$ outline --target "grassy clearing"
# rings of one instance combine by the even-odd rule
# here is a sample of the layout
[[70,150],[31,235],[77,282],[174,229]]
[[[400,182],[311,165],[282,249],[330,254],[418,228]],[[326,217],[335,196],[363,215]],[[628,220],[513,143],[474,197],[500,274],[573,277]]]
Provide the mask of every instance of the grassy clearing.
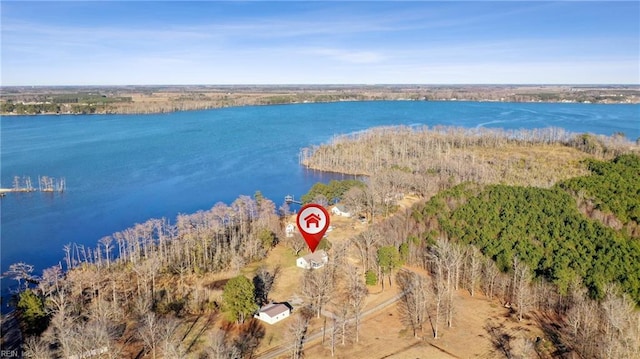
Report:
[[577,176],[585,175],[589,173],[585,166],[580,161],[591,156],[579,150],[561,145],[538,145],[523,147],[512,143],[501,148],[490,148],[476,147],[468,151],[487,170],[499,175],[492,178],[500,178],[499,183],[513,185],[530,185],[548,187],[559,181]]

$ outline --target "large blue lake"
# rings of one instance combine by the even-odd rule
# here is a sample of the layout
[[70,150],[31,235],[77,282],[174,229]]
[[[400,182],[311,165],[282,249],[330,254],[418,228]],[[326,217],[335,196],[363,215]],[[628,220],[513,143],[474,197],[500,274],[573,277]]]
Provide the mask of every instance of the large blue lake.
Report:
[[333,135],[352,132],[383,125],[450,125],[468,127],[536,128],[553,126],[573,131],[610,135],[620,131],[633,141],[640,136],[640,105],[628,105],[460,102],[352,102],[233,108],[165,114],[127,115],[3,117],[1,121],[1,186],[11,188],[13,176],[30,176],[36,182],[38,175],[66,178],[67,190],[64,194],[28,193],[11,193],[1,199],[1,270],[5,271],[10,263],[22,261],[36,265],[36,272],[59,262],[63,257],[62,245],[72,242],[93,246],[102,237],[153,217],[166,217],[173,220],[178,213],[188,213],[210,208],[218,201],[229,203],[241,194],[252,195],[259,190],[279,206],[286,194],[303,195],[313,183],[337,176],[305,171],[298,163],[298,151],[303,147],[328,141]]

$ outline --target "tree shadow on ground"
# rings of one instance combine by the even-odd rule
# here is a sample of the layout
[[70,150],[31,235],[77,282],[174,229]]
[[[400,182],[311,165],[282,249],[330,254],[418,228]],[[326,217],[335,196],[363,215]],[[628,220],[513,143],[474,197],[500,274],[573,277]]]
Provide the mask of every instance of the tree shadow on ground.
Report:
[[486,322],[484,327],[488,334],[491,341],[493,347],[497,353],[501,353],[504,357],[509,358],[513,358],[512,352],[511,343],[514,337],[509,334],[504,324],[489,319]]
[[[550,356],[561,358],[571,358],[573,351],[563,336],[562,326],[558,323],[560,319],[555,315],[544,313],[536,313],[532,317],[538,324],[538,325],[542,330],[545,336],[552,344],[552,348],[545,347],[544,345],[539,345],[535,348],[538,352],[542,351],[549,352]],[[539,344],[544,344],[545,339],[538,339]]]

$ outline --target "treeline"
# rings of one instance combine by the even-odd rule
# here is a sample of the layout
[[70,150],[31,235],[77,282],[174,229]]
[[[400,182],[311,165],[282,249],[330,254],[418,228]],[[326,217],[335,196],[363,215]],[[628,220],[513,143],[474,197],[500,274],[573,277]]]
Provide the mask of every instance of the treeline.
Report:
[[98,104],[112,103],[123,102],[131,102],[133,97],[127,96],[111,96],[96,94],[84,94],[80,93],[78,94],[63,94],[50,97],[45,100],[55,103],[75,103]]
[[[58,88],[54,87],[28,88],[13,87],[3,88],[2,104],[10,102],[27,104],[31,102],[107,104],[98,108],[99,113],[151,113],[206,109],[232,106],[255,105],[265,105],[320,102],[402,100],[423,101],[453,101],[536,102],[632,103],[640,103],[640,91],[634,87],[601,87],[597,88],[558,86],[425,86],[418,85],[343,86],[310,86],[132,86],[108,88],[102,87],[88,87]],[[54,111],[44,111],[40,113],[57,113]],[[28,114],[21,112],[13,112],[17,114]]]
[[[25,348],[32,357],[47,358],[53,356],[70,357],[97,350],[110,359],[136,355],[129,350],[136,347],[142,355],[162,353],[166,356],[183,357],[188,349],[178,330],[180,322],[176,317],[192,314],[214,314],[226,308],[219,291],[196,278],[203,274],[230,270],[237,273],[248,263],[264,258],[280,239],[281,225],[273,202],[265,198],[258,192],[255,197],[241,196],[230,205],[219,203],[207,211],[178,215],[175,225],[164,219],[153,219],[101,239],[95,249],[72,243],[64,247],[64,266],[55,266],[44,270],[41,277],[33,274],[33,267],[22,263],[13,264],[4,276],[17,280],[21,291],[17,296],[16,306],[26,340]],[[254,327],[242,327],[241,331],[260,330]],[[231,333],[225,343],[233,342]]]
[[361,181],[355,180],[332,180],[327,184],[319,182],[313,185],[309,191],[300,198],[304,204],[313,202],[314,203],[320,204],[325,206],[335,204],[342,198],[343,198],[346,192],[353,187],[365,188],[365,184]]
[[96,94],[61,94],[53,96],[37,96],[36,100],[27,102],[23,101],[15,101],[11,99],[4,101],[0,104],[0,111],[4,114],[30,115],[37,114],[60,114],[64,113],[77,114],[105,113],[111,104],[124,103],[131,103],[133,98],[120,96],[116,97]]
[[7,102],[3,102],[0,106],[0,111],[4,114],[11,114],[26,115],[46,113],[60,113],[62,107],[58,104],[52,103],[42,103],[30,104]]
[[[229,206],[219,203],[210,210],[178,216],[174,225],[163,219],[153,219],[101,239],[96,249],[70,244],[64,247],[66,272],[61,265],[45,269],[41,278],[33,275],[33,266],[17,262],[3,275],[17,280],[21,291],[16,306],[26,340],[23,346],[26,354],[33,358],[68,357],[97,353],[109,358],[134,357],[149,357],[252,358],[264,337],[266,331],[260,322],[249,318],[258,307],[271,301],[269,294],[280,275],[280,268],[259,267],[251,279],[241,274],[229,279],[205,282],[200,279],[204,273],[228,272],[238,273],[248,264],[262,259],[279,240],[282,226],[273,203],[258,192],[253,198],[241,196]],[[287,328],[288,337],[282,339],[283,345],[291,346],[291,357],[303,357],[305,336],[312,320],[330,309],[332,320],[327,326],[330,337],[326,342],[333,353],[338,346],[357,342],[368,291],[364,281],[364,272],[348,260],[348,242],[331,245],[329,261],[321,270],[307,270],[300,280],[300,293],[305,299],[305,305],[298,307]],[[198,336],[185,340],[199,319],[187,324],[190,315],[209,318]],[[305,244],[301,237],[288,239],[287,245]],[[193,346],[204,334],[207,338],[205,345]],[[217,320],[222,313],[230,322]]]
[[484,101],[509,102],[572,102],[595,103],[637,103],[639,94],[637,89],[613,88],[560,87],[541,87],[533,88],[525,86],[512,86],[496,87],[470,86],[468,87],[440,87],[435,89],[427,87],[417,95],[419,99],[435,100]]
[[84,114],[105,113],[109,113],[110,105],[107,103],[100,103],[96,104],[92,103],[71,104],[49,103],[15,103],[5,102],[0,105],[1,113],[5,114],[26,115],[49,114]]
[[351,101],[359,101],[372,100],[372,97],[364,94],[358,93],[339,92],[330,94],[324,94],[300,92],[301,93],[295,93],[272,96],[268,96],[260,98],[258,104],[265,105],[290,104],[299,103],[315,103],[328,102]]

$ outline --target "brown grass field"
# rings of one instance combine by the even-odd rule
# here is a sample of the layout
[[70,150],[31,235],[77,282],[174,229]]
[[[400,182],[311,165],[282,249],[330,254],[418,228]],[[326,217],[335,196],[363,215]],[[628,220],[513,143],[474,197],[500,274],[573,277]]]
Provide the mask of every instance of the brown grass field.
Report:
[[[486,326],[495,327],[502,334],[509,335],[512,347],[520,345],[525,339],[533,341],[537,337],[543,337],[542,332],[535,322],[529,318],[519,322],[509,314],[509,309],[505,308],[495,301],[491,301],[482,296],[471,297],[462,290],[456,293],[456,312],[453,328],[441,328],[440,332],[441,338],[432,339],[431,327],[427,327],[420,338],[414,338],[411,332],[401,323],[397,305],[393,305],[366,319],[363,324],[359,343],[336,347],[335,358],[490,358],[499,357],[503,355],[496,346],[496,342]],[[308,358],[324,358],[331,357],[331,351],[327,346],[318,341],[308,345],[304,356]]]

